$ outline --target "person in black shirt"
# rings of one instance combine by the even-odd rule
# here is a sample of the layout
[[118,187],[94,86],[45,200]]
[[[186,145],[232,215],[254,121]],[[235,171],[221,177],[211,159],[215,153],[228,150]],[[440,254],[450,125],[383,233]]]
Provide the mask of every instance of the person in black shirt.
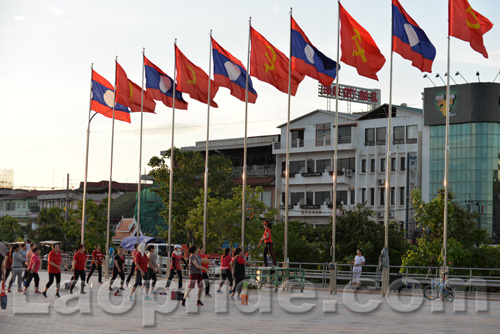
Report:
[[110,281],[109,290],[113,290],[112,286],[117,276],[119,275],[121,280],[120,283],[120,290],[125,290],[123,287],[125,279],[125,275],[124,272],[123,267],[125,260],[125,258],[123,254],[124,253],[124,249],[120,246],[119,248],[118,246],[118,252],[114,258],[114,263],[112,277]]

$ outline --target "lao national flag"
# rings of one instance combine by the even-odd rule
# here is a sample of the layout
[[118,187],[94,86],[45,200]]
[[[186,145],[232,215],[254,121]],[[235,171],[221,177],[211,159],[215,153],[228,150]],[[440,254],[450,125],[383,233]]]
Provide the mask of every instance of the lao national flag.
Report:
[[291,16],[291,37],[292,71],[309,76],[318,80],[323,86],[330,86],[336,77],[336,62],[327,57],[312,44],[293,18]]
[[[236,58],[224,49],[212,38],[212,48],[214,67],[214,81],[217,85],[225,87],[230,89],[232,95],[245,102],[246,81],[247,71],[241,62]],[[257,93],[254,89],[250,77],[248,77],[248,102],[255,103],[257,97]]]
[[[92,110],[105,116],[111,118],[113,117],[113,107],[115,99],[114,88],[106,79],[93,70],[92,73],[92,87],[91,110]],[[115,119],[120,120],[131,123],[129,109],[126,107],[116,102],[115,109]]]
[[412,61],[412,65],[418,68],[423,72],[432,72],[432,65],[436,55],[436,49],[430,41],[425,33],[411,17],[406,12],[400,4],[398,0],[393,0],[392,3],[393,29],[393,50],[404,58],[408,60]]
[[[158,67],[150,61],[144,56],[145,71],[146,81],[146,87],[148,91],[152,96],[156,100],[161,101],[168,107],[173,107],[173,80]],[[175,105],[176,109],[182,109],[187,110],[188,104],[184,99],[183,101],[182,93],[176,89],[175,97],[176,99],[176,103]]]

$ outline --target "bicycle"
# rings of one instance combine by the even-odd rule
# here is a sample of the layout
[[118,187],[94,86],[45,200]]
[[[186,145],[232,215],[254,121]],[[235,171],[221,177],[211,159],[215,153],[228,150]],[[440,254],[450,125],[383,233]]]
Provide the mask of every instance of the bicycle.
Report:
[[[454,301],[455,295],[455,288],[451,285],[446,282],[444,279],[443,282],[432,280],[430,285],[426,286],[423,291],[424,297],[429,300],[433,300],[437,298],[441,295],[442,298],[450,302]],[[432,268],[432,267],[428,270],[428,275]],[[448,273],[444,273],[445,278]]]

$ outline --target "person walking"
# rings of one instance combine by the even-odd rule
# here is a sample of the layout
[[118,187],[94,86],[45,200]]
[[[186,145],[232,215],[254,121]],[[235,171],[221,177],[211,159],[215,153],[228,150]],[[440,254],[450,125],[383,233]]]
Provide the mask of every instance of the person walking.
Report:
[[109,290],[113,290],[112,286],[117,276],[119,275],[121,280],[120,283],[120,290],[125,290],[123,286],[125,281],[124,266],[125,258],[123,252],[124,254],[124,249],[120,246],[119,246],[117,251],[118,251],[114,258],[114,262],[112,274],[112,277],[109,284]]
[[365,263],[365,259],[363,255],[363,253],[361,249],[357,249],[357,254],[354,259],[354,260],[349,263],[354,265],[353,266],[353,278],[352,282],[354,283],[355,287],[354,286],[355,289],[359,287],[360,283],[360,279],[362,271],[362,267]]
[[136,258],[138,244],[134,244],[134,249],[132,253],[132,262],[129,274],[126,281],[126,285],[128,288],[129,284],[129,283],[132,277],[136,271],[135,256]]
[[157,256],[155,252],[155,248],[152,244],[147,247],[149,261],[147,271],[148,271],[148,275],[151,282],[151,290],[154,294],[154,291],[157,280],[156,274],[158,274],[159,273],[157,261]]
[[[62,258],[60,250],[60,244],[54,244],[51,251],[48,256],[48,270],[49,280],[46,285],[42,294],[45,297],[47,297],[47,291],[53,283],[55,278],[56,284],[56,292],[55,296],[58,298],[60,297],[59,293],[61,278],[61,274],[62,268],[61,266]],[[68,266],[64,263],[63,264],[68,271]]]
[[268,267],[267,253],[271,256],[273,262],[273,266],[277,265],[274,254],[273,250],[270,223],[268,222],[263,222],[263,225],[265,229],[264,233],[262,237],[259,242],[259,247],[262,242],[266,243],[265,244],[264,253],[263,255],[264,259],[264,267]]
[[22,292],[22,282],[23,282],[22,278],[24,270],[24,264],[26,259],[21,253],[21,248],[19,244],[14,244],[11,246],[12,262],[12,277],[8,285],[7,291],[11,293],[11,288],[17,277],[17,282],[18,292]]
[[152,300],[149,296],[149,284],[148,267],[149,259],[145,252],[145,243],[140,243],[137,248],[137,252],[135,258],[135,262],[136,266],[135,270],[137,271],[136,276],[136,280],[134,285],[131,290],[129,295],[128,300],[133,301],[133,296],[135,291],[137,287],[142,286],[142,281],[144,278],[144,284],[146,289],[146,293],[145,300]]
[[4,267],[5,273],[4,271],[3,281],[6,282],[12,270],[12,261],[11,252],[10,250],[6,252],[5,258],[3,264],[4,262]]
[[210,285],[208,273],[209,273],[209,265],[210,263],[208,258],[209,256],[210,255],[206,254],[206,250],[205,246],[201,246],[199,250],[199,254],[201,261],[201,265],[207,270],[202,273],[205,286],[205,296],[208,297],[212,297],[210,293]]
[[185,306],[185,301],[191,290],[195,288],[196,282],[198,285],[197,306],[205,306],[201,301],[202,292],[203,288],[203,272],[208,270],[201,265],[201,259],[199,255],[199,249],[194,245],[189,248],[188,252],[190,253],[189,264],[189,277],[190,281],[180,305]]
[[[243,286],[243,282],[245,279],[245,266],[257,267],[257,266],[249,263],[244,259],[243,254],[243,250],[240,248],[236,248],[234,252],[234,256],[231,262],[231,266],[233,270],[235,283],[233,291],[230,297],[235,300],[239,300]],[[237,296],[235,297],[236,292]]]
[[170,286],[172,280],[175,274],[177,274],[178,278],[178,289],[181,290],[183,285],[182,280],[182,276],[181,261],[186,265],[188,264],[187,263],[184,258],[181,249],[183,248],[179,245],[177,243],[174,247],[174,252],[172,252],[170,270],[170,274],[167,280],[166,287],[165,285],[166,290],[168,290]]
[[28,267],[28,277],[25,283],[23,294],[26,294],[30,284],[33,279],[34,279],[35,285],[35,294],[42,294],[39,290],[39,283],[40,279],[38,273],[41,263],[39,256],[40,256],[41,250],[39,247],[32,245],[34,246],[29,248],[31,252],[32,250],[33,254],[30,259],[30,261]]
[[85,246],[82,244],[80,244],[77,251],[74,255],[72,264],[73,272],[73,279],[70,285],[69,293],[72,294],[75,286],[79,278],[81,279],[81,289],[80,294],[87,294],[84,290],[85,286],[85,269],[87,262],[87,255],[85,252]]
[[98,273],[98,283],[102,285],[102,264],[104,256],[100,250],[100,246],[98,243],[95,247],[94,251],[92,253],[92,258],[91,267],[88,275],[86,279],[86,283],[88,284],[91,277],[95,270],[97,269]]
[[221,272],[222,280],[217,291],[219,293],[223,293],[222,288],[222,287],[227,279],[229,282],[229,293],[232,293],[233,287],[233,277],[231,271],[231,265],[232,257],[230,254],[230,248],[225,248],[224,253],[224,254],[221,258],[221,266],[220,268]]

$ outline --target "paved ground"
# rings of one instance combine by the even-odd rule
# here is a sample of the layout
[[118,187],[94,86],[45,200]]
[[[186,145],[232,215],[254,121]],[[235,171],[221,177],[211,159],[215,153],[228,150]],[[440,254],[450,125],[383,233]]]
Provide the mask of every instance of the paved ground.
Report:
[[[248,306],[227,298],[227,293],[216,295],[212,284],[213,298],[201,297],[206,306],[196,307],[196,291],[192,291],[186,307],[182,307],[179,302],[170,300],[166,296],[154,295],[152,301],[144,301],[144,294],[136,294],[134,303],[127,300],[128,290],[123,297],[110,296],[106,284],[102,287],[94,285],[87,295],[74,294],[70,295],[63,289],[61,299],[54,299],[54,286],[50,289],[48,298],[33,294],[33,288],[26,297],[16,292],[10,294],[7,310],[0,310],[0,334],[15,333],[49,333],[54,334],[151,332],[188,333],[232,333],[236,332],[255,333],[406,333],[500,333],[500,301],[458,297],[453,303],[440,301],[431,302],[423,299],[420,291],[416,291],[414,295],[394,296],[384,299],[377,294],[364,291],[357,293],[341,291],[334,295],[308,288],[302,294],[297,290],[275,293],[270,289],[250,290]],[[47,280],[47,273],[41,272],[41,287]],[[163,280],[158,283],[159,288],[164,286]],[[69,275],[64,273],[63,278],[69,280]]]

